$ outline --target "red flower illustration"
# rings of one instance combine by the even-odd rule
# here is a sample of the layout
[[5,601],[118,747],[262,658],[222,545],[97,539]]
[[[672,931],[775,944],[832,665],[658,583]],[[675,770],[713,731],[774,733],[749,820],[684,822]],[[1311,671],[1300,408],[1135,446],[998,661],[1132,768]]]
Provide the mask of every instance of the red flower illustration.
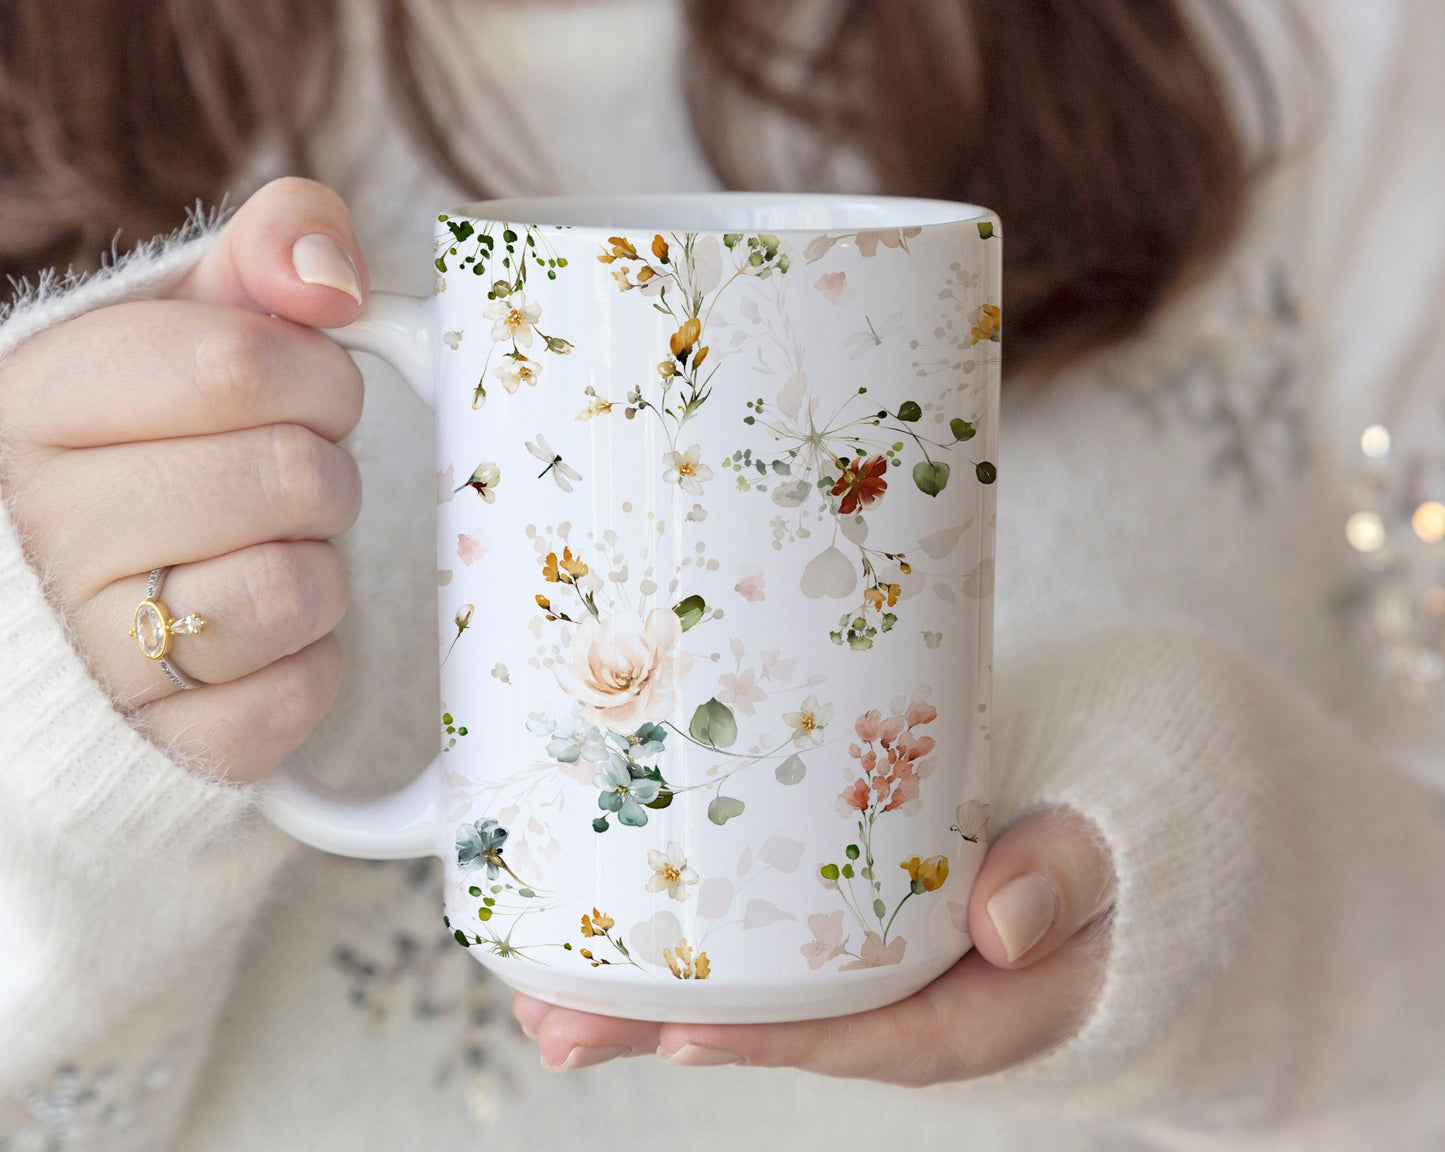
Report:
[[856,458],[851,464],[842,464],[843,470],[830,495],[843,497],[838,511],[843,515],[853,515],[859,508],[871,505],[883,495],[887,488],[886,473],[889,465],[885,457],[878,455],[865,460]]

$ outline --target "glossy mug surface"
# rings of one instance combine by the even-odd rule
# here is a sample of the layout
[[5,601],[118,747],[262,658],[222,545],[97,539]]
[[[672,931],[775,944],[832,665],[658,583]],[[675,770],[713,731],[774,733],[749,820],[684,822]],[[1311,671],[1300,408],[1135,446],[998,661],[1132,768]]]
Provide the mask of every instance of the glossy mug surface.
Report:
[[642,1019],[756,1023],[860,1012],[911,995],[967,952],[967,896],[986,847],[1000,300],[998,219],[976,206],[885,197],[728,195],[491,201],[438,217],[434,247],[436,294],[423,302],[377,296],[363,322],[334,336],[389,358],[437,411],[441,755],[409,789],[382,801],[348,802],[284,767],[266,803],[274,821],[313,845],[357,856],[441,855],[446,865],[446,919],[459,944],[514,988],[567,1007]]

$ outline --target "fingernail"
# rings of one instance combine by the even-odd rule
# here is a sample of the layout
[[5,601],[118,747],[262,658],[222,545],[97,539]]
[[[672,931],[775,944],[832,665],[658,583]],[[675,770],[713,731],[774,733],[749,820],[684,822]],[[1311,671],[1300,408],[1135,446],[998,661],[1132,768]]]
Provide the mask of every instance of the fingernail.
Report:
[[1007,960],[1011,963],[1032,948],[1048,931],[1055,917],[1055,900],[1052,888],[1044,877],[1037,873],[1027,873],[1012,880],[992,896],[986,906],[986,910],[1005,948]]
[[718,1049],[712,1049],[688,1043],[670,1055],[660,1046],[657,1052],[659,1059],[671,1064],[694,1067],[733,1065],[744,1063],[743,1057],[738,1054]]
[[538,1037],[537,1032],[524,1023],[519,1020],[518,1023],[520,1029],[527,1038],[535,1041]]
[[627,1055],[631,1052],[630,1046],[624,1045],[593,1047],[578,1046],[572,1049],[563,1063],[556,1065],[549,1064],[544,1055],[542,1059],[542,1067],[549,1071],[569,1071],[600,1064]]
[[346,293],[359,304],[363,303],[359,278],[351,257],[337,241],[325,234],[308,234],[298,239],[293,246],[293,266],[299,279],[306,284],[330,287]]

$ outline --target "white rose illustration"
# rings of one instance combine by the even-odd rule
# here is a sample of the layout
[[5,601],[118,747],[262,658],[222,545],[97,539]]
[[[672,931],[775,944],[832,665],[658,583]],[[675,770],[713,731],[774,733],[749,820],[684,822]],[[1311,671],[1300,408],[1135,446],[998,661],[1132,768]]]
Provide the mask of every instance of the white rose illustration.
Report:
[[673,708],[672,695],[683,667],[678,647],[682,634],[681,620],[670,608],[658,608],[650,612],[645,622],[623,614],[600,621],[589,616],[578,628],[573,643],[573,663],[552,668],[562,689],[580,704],[585,717],[618,733],[632,733],[645,722],[663,719]]

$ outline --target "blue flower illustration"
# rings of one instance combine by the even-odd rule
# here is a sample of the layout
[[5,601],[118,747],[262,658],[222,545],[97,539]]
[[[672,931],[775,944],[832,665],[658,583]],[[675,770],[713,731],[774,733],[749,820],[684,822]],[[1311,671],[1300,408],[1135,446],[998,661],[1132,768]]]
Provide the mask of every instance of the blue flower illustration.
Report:
[[497,880],[501,869],[506,867],[502,859],[502,848],[509,834],[508,830],[489,818],[470,824],[463,824],[457,831],[456,846],[459,866],[465,869],[485,866],[489,880]]
[[598,802],[600,809],[618,814],[619,822],[626,826],[641,827],[647,823],[648,817],[644,806],[657,798],[662,786],[658,781],[644,778],[638,779],[632,776],[625,761],[614,755],[594,777],[594,784],[600,791]]
[[665,749],[666,730],[655,723],[645,723],[633,735],[626,738],[630,746],[628,750],[634,761],[644,762],[651,761],[662,754]]

